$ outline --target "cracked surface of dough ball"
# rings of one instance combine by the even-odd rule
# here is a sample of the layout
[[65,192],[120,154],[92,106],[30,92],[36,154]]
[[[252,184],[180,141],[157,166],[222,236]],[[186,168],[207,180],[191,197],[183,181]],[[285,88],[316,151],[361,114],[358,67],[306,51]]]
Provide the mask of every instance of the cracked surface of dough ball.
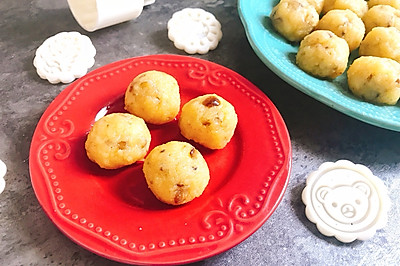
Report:
[[128,112],[133,114],[142,118],[147,122],[153,124],[163,124],[172,121],[178,113],[180,108],[180,98],[179,85],[174,77],[161,71],[152,70],[140,74],[134,78],[127,88],[125,95],[125,108]]
[[343,38],[348,44],[351,52],[352,51],[359,47],[361,42],[364,37],[365,31],[365,27],[363,22],[361,18],[356,15],[353,11],[349,10],[332,10],[327,13],[321,18],[316,27],[316,30],[329,30],[336,34],[339,37]]
[[365,25],[367,35],[374,27],[397,27],[400,31],[400,10],[388,5],[377,5],[370,8],[363,17],[362,19]]
[[361,56],[355,60],[350,66],[347,72],[349,89],[355,95],[367,101],[380,104],[393,105],[397,103],[400,97],[400,64],[392,59],[370,56]]
[[319,15],[314,6],[310,5],[307,0],[281,0],[272,10],[270,16],[271,21],[273,26],[276,30],[279,33],[285,38],[290,41],[298,41],[302,40],[305,36],[311,32],[317,24],[319,19]]
[[346,70],[349,56],[349,47],[346,41],[327,30],[316,30],[309,34],[301,41],[296,58],[296,64],[306,72],[317,77],[333,79],[342,74]]
[[331,10],[338,9],[339,9],[343,10],[348,9],[352,11],[362,18],[367,11],[368,10],[368,6],[367,1],[363,0],[325,0],[323,9],[322,13],[324,14]]
[[366,35],[364,39],[361,43],[359,49],[359,56],[376,56],[381,57],[390,58],[400,63],[400,32],[397,28],[393,27],[375,27]]
[[192,140],[210,149],[221,149],[225,147],[231,139],[233,135],[238,122],[238,118],[233,105],[220,96],[213,94],[207,94],[195,98],[184,104],[178,123],[181,133],[186,138]]
[[188,202],[199,196],[203,193],[209,182],[210,177],[208,165],[200,152],[188,143],[179,141],[170,141],[170,142],[157,146],[149,153],[144,162],[143,170],[148,186],[153,193],[159,200],[168,204],[176,205],[180,205]]
[[400,0],[369,0],[368,3],[368,7],[371,8],[374,6],[379,5],[388,5],[393,7],[397,9],[400,9]]
[[143,119],[127,113],[113,113],[103,117],[94,123],[87,137],[85,144],[86,153],[90,160],[98,164],[101,168],[108,169],[115,169],[135,163],[135,162],[144,158],[149,148],[151,137],[149,130]]

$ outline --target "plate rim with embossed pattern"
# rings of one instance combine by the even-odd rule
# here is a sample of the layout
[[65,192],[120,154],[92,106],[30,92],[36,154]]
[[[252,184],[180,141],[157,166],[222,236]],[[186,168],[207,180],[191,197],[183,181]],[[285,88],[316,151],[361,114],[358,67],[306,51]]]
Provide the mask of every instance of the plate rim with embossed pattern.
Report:
[[[237,73],[221,65],[195,57],[162,54],[129,58],[98,68],[66,87],[47,108],[38,123],[32,138],[29,161],[31,180],[36,196],[44,211],[58,228],[74,242],[96,254],[119,262],[135,264],[165,264],[188,263],[205,259],[234,247],[255,232],[273,213],[282,199],[288,183],[291,169],[291,145],[288,131],[279,112],[265,94],[249,81]],[[159,210],[146,209],[146,202],[138,208],[121,201],[117,192],[104,184],[111,184],[131,167],[108,172],[102,176],[87,172],[89,162],[82,157],[84,153],[83,140],[100,110],[110,101],[122,96],[134,76],[146,70],[157,70],[167,72],[177,78],[183,96],[193,90],[198,94],[216,92],[233,104],[238,112],[239,121],[235,134],[225,150],[206,151],[204,156],[210,167],[211,181],[203,195],[189,203],[178,207],[166,207]]]

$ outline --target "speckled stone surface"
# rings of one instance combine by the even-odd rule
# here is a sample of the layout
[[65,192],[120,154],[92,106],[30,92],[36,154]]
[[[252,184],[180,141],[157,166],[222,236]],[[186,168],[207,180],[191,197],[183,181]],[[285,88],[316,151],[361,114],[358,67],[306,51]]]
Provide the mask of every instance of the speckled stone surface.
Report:
[[[195,1],[157,0],[155,4],[146,7],[140,17],[135,20],[91,33],[85,32],[76,22],[68,9],[66,1],[36,0],[1,0],[0,5],[0,112],[1,116],[0,133],[0,159],[7,163],[6,189],[0,196],[0,265],[122,265],[92,253],[76,244],[60,232],[43,211],[36,198],[30,182],[28,162],[30,143],[36,125],[48,105],[67,85],[63,84],[53,85],[39,78],[32,63],[36,48],[48,37],[62,31],[78,31],[89,36],[97,49],[96,62],[93,69],[124,58],[153,54],[182,54],[167,37],[166,23],[173,13],[185,7],[200,7],[214,14],[221,23],[224,35],[217,49],[199,57],[225,66],[241,74],[265,92],[278,108],[286,122],[292,140],[293,156],[292,173],[287,190],[280,205],[267,222],[246,240],[229,250],[194,265],[397,265],[400,261],[400,177],[400,133],[377,128],[344,115],[312,99],[286,84],[266,67],[253,52],[247,40],[237,12],[236,0],[213,0]],[[387,226],[368,241],[356,241],[349,244],[343,244],[333,238],[323,236],[305,216],[301,195],[308,173],[317,169],[320,164],[326,161],[334,161],[345,159],[368,166],[386,184],[392,203]]]

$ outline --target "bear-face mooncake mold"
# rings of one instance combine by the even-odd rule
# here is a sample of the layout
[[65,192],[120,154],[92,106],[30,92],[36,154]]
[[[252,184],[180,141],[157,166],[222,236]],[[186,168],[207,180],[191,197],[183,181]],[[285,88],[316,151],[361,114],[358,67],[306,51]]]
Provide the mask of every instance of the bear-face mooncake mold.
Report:
[[378,229],[382,229],[387,223],[390,200],[387,194],[387,189],[381,180],[377,177],[365,166],[345,160],[340,160],[334,163],[330,161],[322,164],[317,171],[312,172],[307,178],[307,183],[302,193],[302,199],[306,207],[306,216],[311,222],[315,223],[319,231],[326,236],[333,236],[341,242],[348,243],[357,239],[362,240],[366,240],[372,237]]

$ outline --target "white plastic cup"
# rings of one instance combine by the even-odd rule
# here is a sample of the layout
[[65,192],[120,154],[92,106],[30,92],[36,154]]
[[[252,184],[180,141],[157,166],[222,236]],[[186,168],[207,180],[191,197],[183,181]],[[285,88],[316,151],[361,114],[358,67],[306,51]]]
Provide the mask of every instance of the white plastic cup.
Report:
[[148,5],[154,3],[155,0],[68,0],[69,7],[74,17],[82,28],[89,32],[92,32],[97,30],[103,28],[124,22],[137,18],[141,14],[144,5]]

